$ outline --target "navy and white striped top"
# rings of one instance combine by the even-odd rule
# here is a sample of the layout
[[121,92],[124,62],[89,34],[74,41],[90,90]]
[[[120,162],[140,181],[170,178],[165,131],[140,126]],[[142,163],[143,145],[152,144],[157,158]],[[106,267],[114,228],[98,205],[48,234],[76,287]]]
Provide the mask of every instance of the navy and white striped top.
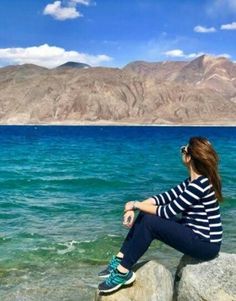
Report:
[[182,213],[181,223],[182,223],[191,228],[203,240],[214,243],[221,243],[223,231],[219,205],[214,192],[213,187],[206,176],[201,176],[191,182],[189,177],[180,184],[168,191],[161,194],[155,195],[153,197],[156,202],[157,208],[156,214],[163,218],[169,219],[177,214]]

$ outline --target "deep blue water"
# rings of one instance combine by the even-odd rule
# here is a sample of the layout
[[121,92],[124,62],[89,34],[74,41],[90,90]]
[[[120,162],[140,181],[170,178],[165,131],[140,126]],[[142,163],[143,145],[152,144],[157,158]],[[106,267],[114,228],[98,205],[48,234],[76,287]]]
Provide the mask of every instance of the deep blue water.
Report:
[[[235,173],[236,163],[236,127],[176,127],[126,126],[0,126],[0,144],[1,148],[0,165],[0,293],[1,301],[12,300],[48,300],[92,300],[95,288],[99,280],[95,275],[118,249],[128,230],[122,226],[122,216],[123,206],[126,201],[136,199],[142,200],[176,185],[187,176],[187,172],[181,161],[179,149],[192,136],[205,136],[212,142],[220,157],[220,172],[222,179],[225,200],[221,207],[224,230],[224,238],[221,251],[235,252],[236,248],[236,193],[235,189],[236,177]],[[144,257],[157,259],[171,269],[175,268],[182,254],[159,242],[154,242]]]

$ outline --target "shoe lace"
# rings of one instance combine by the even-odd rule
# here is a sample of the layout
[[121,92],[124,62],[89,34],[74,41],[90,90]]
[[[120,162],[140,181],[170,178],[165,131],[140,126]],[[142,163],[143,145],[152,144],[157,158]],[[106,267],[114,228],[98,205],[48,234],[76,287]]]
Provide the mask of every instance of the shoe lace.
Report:
[[112,269],[118,268],[117,267],[119,263],[119,260],[115,257],[113,255],[113,257],[109,265]]
[[120,282],[119,279],[120,279],[119,275],[116,271],[112,271],[110,275],[106,280],[106,284],[109,285],[116,284]]

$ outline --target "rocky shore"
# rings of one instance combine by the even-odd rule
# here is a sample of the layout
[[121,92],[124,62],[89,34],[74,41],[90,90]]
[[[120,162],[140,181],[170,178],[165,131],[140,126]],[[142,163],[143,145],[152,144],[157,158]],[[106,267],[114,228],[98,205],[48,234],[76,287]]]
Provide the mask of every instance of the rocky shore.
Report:
[[185,255],[182,257],[176,270],[175,277],[172,276],[171,272],[158,262],[154,261],[139,263],[134,267],[137,277],[135,282],[131,287],[122,288],[118,291],[112,294],[100,294],[97,290],[94,301],[236,301],[236,254],[225,253],[221,252],[215,259],[208,261],[200,261]]

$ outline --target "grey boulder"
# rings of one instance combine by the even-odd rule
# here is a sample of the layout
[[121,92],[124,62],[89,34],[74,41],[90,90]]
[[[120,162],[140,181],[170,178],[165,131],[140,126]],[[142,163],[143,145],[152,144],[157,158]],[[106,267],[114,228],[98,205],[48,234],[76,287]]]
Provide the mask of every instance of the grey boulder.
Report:
[[175,291],[175,300],[180,301],[236,301],[236,254],[231,254],[220,252],[218,257],[209,261],[202,261],[196,260],[188,256],[184,255],[180,262],[176,272]]
[[133,270],[136,271],[136,280],[131,287],[125,287],[112,294],[107,295],[101,294],[97,290],[95,297],[95,301],[172,301],[173,293],[173,279],[171,273],[161,264],[152,260],[147,263],[142,263],[140,268],[140,264],[136,265]]

